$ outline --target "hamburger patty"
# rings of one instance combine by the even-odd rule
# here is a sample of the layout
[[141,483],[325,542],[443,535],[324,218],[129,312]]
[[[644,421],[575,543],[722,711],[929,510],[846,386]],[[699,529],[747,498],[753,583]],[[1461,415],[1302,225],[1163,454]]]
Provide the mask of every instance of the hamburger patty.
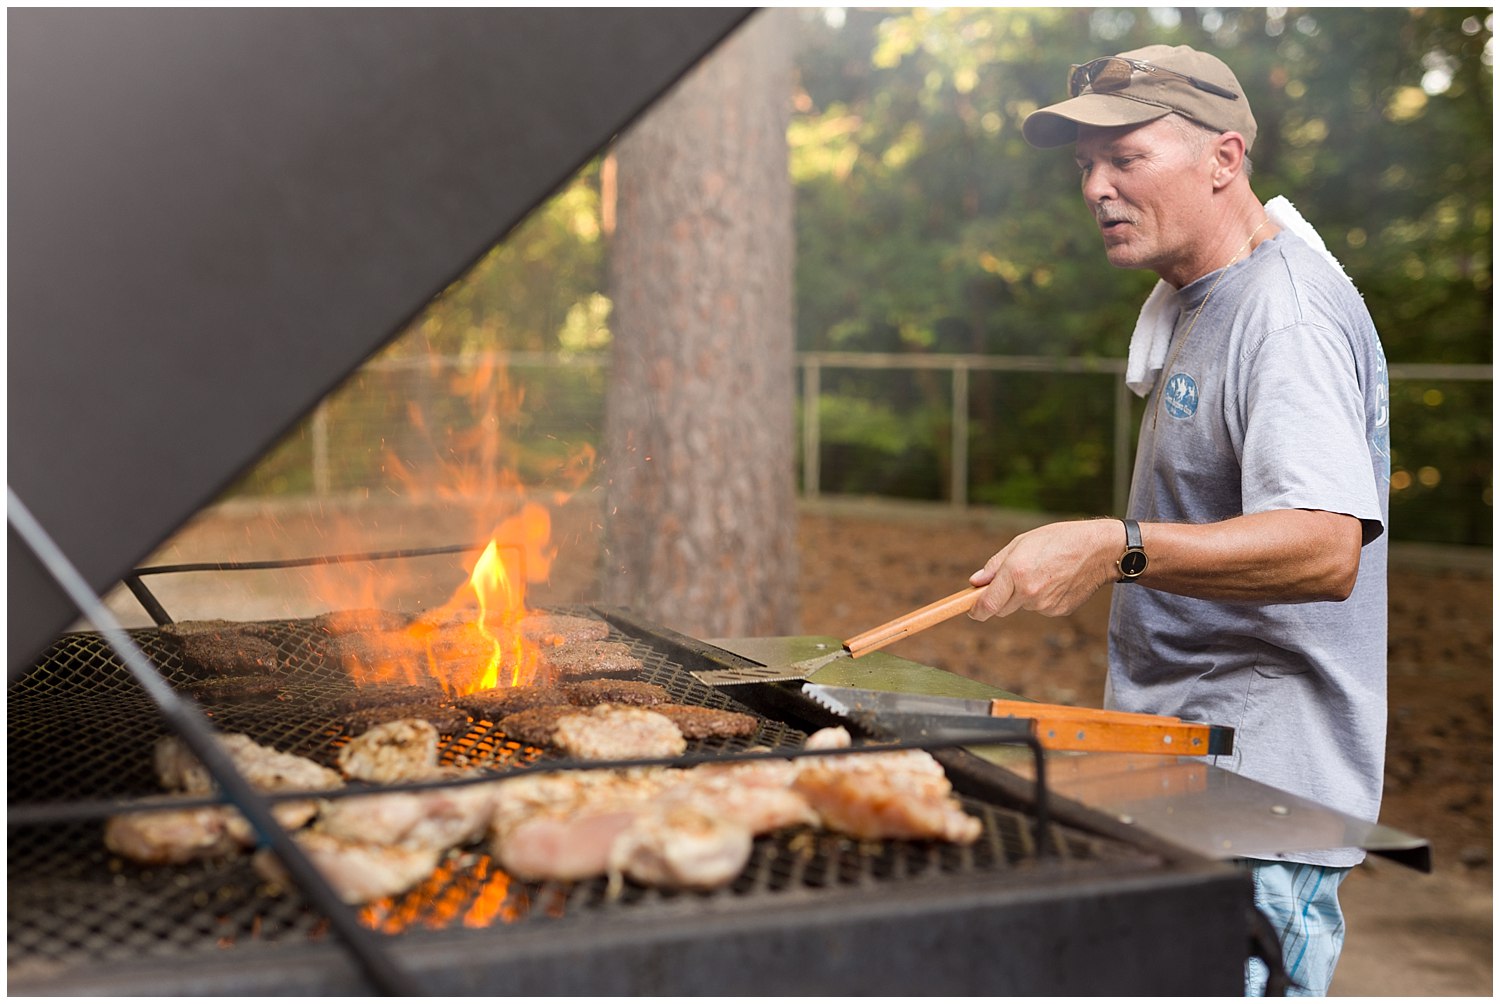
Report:
[[225,629],[196,632],[180,636],[181,655],[186,665],[202,674],[214,676],[249,676],[273,674],[277,671],[279,661],[278,648],[269,641],[246,632]]
[[548,679],[581,679],[595,677],[630,675],[644,670],[643,662],[631,653],[628,645],[619,642],[597,641],[583,641],[562,644],[555,647],[542,649],[538,658],[538,673]]
[[561,706],[572,703],[569,697],[561,688],[534,686],[530,687],[502,687],[478,691],[455,698],[453,702],[475,717],[497,722],[511,715],[538,707]]
[[344,716],[344,724],[351,735],[359,735],[377,726],[401,719],[418,719],[427,721],[442,734],[454,735],[466,732],[469,725],[468,716],[463,710],[445,702],[434,701],[417,704],[395,705],[372,707],[351,711]]
[[645,707],[671,703],[671,695],[664,687],[642,681],[600,678],[564,683],[560,689],[566,696],[569,703],[580,706],[589,706],[604,703]]
[[724,710],[677,704],[654,705],[651,710],[666,717],[674,723],[687,739],[747,737],[753,735],[759,727],[759,721],[752,715]]

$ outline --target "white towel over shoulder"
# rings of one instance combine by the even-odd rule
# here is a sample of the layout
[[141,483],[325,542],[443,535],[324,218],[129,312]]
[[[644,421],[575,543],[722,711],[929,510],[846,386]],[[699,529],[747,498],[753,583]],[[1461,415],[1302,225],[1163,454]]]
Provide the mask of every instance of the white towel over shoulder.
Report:
[[[1179,313],[1174,287],[1163,280],[1158,282],[1143,305],[1129,345],[1125,379],[1128,387],[1142,398],[1150,394],[1160,375]],[[1277,196],[1266,203],[1265,208],[1270,221],[1293,233],[1323,255],[1341,274],[1345,274],[1342,266],[1328,250],[1323,240],[1285,197]]]

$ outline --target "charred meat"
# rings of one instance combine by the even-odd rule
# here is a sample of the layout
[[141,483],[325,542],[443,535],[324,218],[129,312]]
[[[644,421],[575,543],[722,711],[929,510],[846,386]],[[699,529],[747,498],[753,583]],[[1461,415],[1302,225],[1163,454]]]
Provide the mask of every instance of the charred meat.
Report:
[[642,661],[631,653],[629,646],[619,642],[597,641],[577,641],[542,649],[538,658],[538,673],[542,678],[552,680],[559,679],[564,680],[611,676],[628,676],[641,672],[644,668]]
[[759,729],[759,721],[752,715],[724,710],[677,704],[662,704],[651,707],[653,711],[670,719],[687,739],[726,738],[751,736]]
[[421,719],[431,724],[439,733],[450,735],[465,733],[469,726],[469,719],[465,711],[445,701],[372,707],[349,712],[344,717],[344,726],[351,735],[358,736],[380,725],[401,719]]

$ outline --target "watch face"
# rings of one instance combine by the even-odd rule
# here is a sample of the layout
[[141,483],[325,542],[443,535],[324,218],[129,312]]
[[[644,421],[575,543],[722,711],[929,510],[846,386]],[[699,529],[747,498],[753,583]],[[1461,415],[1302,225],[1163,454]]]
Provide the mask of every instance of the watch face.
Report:
[[1143,551],[1129,550],[1123,554],[1119,562],[1119,567],[1123,575],[1127,577],[1137,577],[1145,571],[1147,566],[1147,557]]

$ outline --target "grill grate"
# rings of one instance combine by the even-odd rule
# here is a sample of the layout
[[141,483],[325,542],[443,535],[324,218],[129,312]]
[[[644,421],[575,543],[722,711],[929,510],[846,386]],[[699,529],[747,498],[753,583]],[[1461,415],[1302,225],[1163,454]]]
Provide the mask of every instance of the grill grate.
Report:
[[[295,890],[272,890],[245,859],[150,869],[122,861],[103,848],[101,819],[48,821],[44,810],[38,822],[11,826],[8,848],[8,961],[13,978],[33,971],[146,957],[167,960],[189,953],[322,938],[326,923]],[[614,917],[726,897],[741,901],[780,900],[985,875],[991,877],[1038,867],[1030,819],[1025,813],[967,798],[963,805],[983,823],[983,837],[971,847],[914,841],[865,842],[801,828],[759,838],[748,866],[731,886],[709,893],[656,890],[598,880],[575,883],[525,883],[509,879],[481,849],[452,851],[432,878],[407,894],[364,907],[361,922],[382,933],[546,923],[557,918]],[[81,799],[127,800],[161,794],[150,764],[150,745],[168,729],[149,698],[98,636],[86,632],[64,635],[26,677],[11,687],[8,709],[10,804],[62,808]],[[264,744],[332,765],[336,751],[348,738],[336,716],[319,713],[320,702],[351,691],[353,683],[323,656],[326,637],[312,621],[277,621],[253,626],[281,652],[282,699],[203,706],[220,730],[246,733]],[[646,667],[640,678],[665,687],[682,703],[756,713],[693,677],[670,646],[613,627],[610,640],[626,642]],[[509,740],[481,718],[463,734],[444,737],[440,759],[475,766],[545,765],[549,753]],[[1053,828],[1062,867],[1107,862],[1112,868],[1149,855],[1058,825]],[[801,747],[804,732],[758,714],[760,729],[748,739],[692,741],[688,754]],[[133,639],[175,687],[194,679],[170,637],[157,630],[136,630]]]

